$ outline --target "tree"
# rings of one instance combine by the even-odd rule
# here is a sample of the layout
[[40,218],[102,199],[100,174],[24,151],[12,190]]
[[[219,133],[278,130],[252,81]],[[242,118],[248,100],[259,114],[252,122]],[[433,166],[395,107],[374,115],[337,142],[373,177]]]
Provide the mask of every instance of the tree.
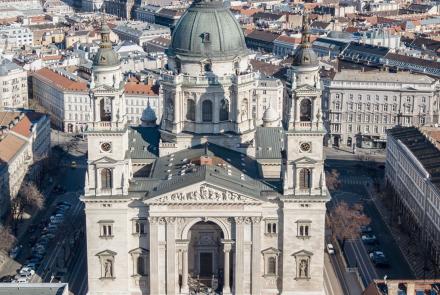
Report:
[[25,211],[29,211],[30,212],[36,210],[41,210],[44,206],[44,198],[43,196],[34,183],[30,182],[24,182],[21,186],[19,191],[16,197],[12,199],[11,207],[14,221],[15,225],[15,230],[19,220],[21,220]]
[[12,247],[16,241],[16,238],[11,233],[10,229],[1,225],[0,226],[0,251],[8,252]]
[[326,171],[326,184],[328,189],[334,191],[332,190],[336,190],[339,187],[341,183],[339,179],[340,174],[337,170],[333,169],[332,168],[331,172]]
[[363,212],[363,206],[360,204],[355,204],[350,206],[345,202],[341,202],[330,211],[329,221],[332,232],[333,237],[339,240],[343,249],[345,243],[347,239],[354,239],[359,237],[361,231],[361,227],[370,224],[370,218],[366,216]]

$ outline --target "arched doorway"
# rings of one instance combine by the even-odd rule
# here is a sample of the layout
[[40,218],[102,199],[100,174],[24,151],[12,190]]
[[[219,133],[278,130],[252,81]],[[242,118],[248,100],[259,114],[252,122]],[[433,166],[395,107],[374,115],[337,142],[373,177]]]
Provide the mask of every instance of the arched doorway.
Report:
[[188,236],[189,241],[188,250],[188,269],[190,278],[188,283],[190,291],[199,292],[211,288],[215,291],[222,291],[224,275],[224,255],[222,241],[224,238],[224,234],[220,226],[213,222],[209,221],[205,222],[201,221],[194,224],[189,231]]

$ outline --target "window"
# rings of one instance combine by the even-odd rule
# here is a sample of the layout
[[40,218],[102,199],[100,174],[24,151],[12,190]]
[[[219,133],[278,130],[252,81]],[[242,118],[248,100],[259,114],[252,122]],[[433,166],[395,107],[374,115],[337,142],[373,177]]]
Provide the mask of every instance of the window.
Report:
[[300,104],[300,121],[311,121],[312,119],[312,108],[310,99],[305,98],[305,99],[302,100]]
[[362,99],[362,95],[360,93],[358,96],[359,101],[360,100]]
[[278,272],[278,257],[280,253],[281,252],[277,249],[272,247],[262,251],[263,256],[264,260],[264,276],[277,276]]
[[133,222],[133,234],[142,235],[143,235],[147,233],[147,220],[145,219],[134,219]]
[[111,220],[102,220],[98,222],[100,225],[100,237],[113,237],[113,221]]
[[227,121],[229,118],[229,104],[228,100],[224,99],[222,99],[220,103],[219,117],[220,121]]
[[371,108],[371,107],[370,103],[368,103],[366,104],[366,108],[369,112]]
[[301,189],[310,189],[311,187],[311,169],[304,168],[300,170],[299,181],[300,190]]
[[301,220],[297,221],[297,237],[301,237],[305,238],[306,237],[310,237],[310,231],[311,221],[307,220]]
[[357,104],[357,109],[360,110],[362,110],[362,104],[360,103]]
[[186,119],[191,121],[195,121],[195,101],[192,99],[188,99],[187,102],[187,106]]
[[112,170],[108,168],[105,168],[101,170],[101,189],[111,189],[112,187]]
[[384,101],[388,101],[388,96],[385,95],[384,97]]
[[207,72],[211,72],[212,70],[212,65],[209,61],[208,63],[205,63],[204,66],[204,71]]
[[367,95],[367,99],[369,102],[371,98],[370,95]]
[[389,105],[385,104],[383,105],[383,109],[385,112],[388,111],[388,106]]
[[353,99],[353,94],[350,94],[349,97],[351,99]]
[[379,101],[379,95],[376,95],[375,99],[376,97],[376,101]]
[[396,112],[395,111],[397,110],[397,106],[398,105],[394,104],[392,106],[392,111]]
[[272,235],[277,233],[277,220],[273,220],[269,219],[271,220],[266,220],[266,234]]
[[204,100],[202,104],[202,118],[203,122],[212,122],[212,102],[209,100]]
[[136,277],[143,277],[148,276],[148,265],[149,251],[146,249],[142,248],[139,248],[132,250],[128,253],[130,253],[132,257],[133,271],[133,276]]

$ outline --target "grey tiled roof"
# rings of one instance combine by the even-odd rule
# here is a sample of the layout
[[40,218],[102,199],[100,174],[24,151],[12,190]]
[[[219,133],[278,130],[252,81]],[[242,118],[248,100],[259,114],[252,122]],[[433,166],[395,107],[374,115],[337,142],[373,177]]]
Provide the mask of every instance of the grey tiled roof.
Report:
[[127,152],[127,157],[133,159],[154,159],[158,157],[159,133],[157,128],[142,127],[129,127],[129,149]]
[[281,159],[281,151],[283,147],[283,135],[284,135],[282,127],[258,127],[255,137],[256,145],[256,159]]
[[[153,170],[150,177],[140,178],[134,178],[131,182],[129,190],[131,194],[136,194],[150,198],[194,184],[201,182],[205,182],[237,192],[265,200],[267,194],[277,194],[278,190],[276,186],[270,184],[259,178],[258,164],[256,160],[240,153],[209,143],[174,153],[168,156],[157,158],[153,166]],[[200,165],[193,163],[205,155],[213,159],[213,164],[209,165]]]

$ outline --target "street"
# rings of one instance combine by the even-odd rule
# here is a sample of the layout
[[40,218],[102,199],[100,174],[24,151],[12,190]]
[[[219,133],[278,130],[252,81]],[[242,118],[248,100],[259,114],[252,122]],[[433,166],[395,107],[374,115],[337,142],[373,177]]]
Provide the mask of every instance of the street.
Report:
[[[326,170],[330,171],[335,168],[340,174],[339,179],[341,183],[340,187],[332,194],[332,200],[329,206],[334,206],[343,201],[351,205],[357,203],[363,204],[364,212],[371,220],[371,227],[374,235],[376,236],[378,243],[373,245],[366,245],[361,239],[349,240],[345,242],[344,249],[344,254],[349,268],[357,268],[365,288],[373,279],[383,279],[386,275],[388,279],[399,278],[414,278],[413,274],[404,256],[400,251],[388,228],[382,218],[372,200],[375,196],[371,189],[375,183],[382,183],[384,176],[383,164],[370,162],[368,163],[351,160],[326,160]],[[389,263],[389,267],[376,267],[370,258],[369,253],[376,250],[382,251],[385,255]]]
[[44,209],[37,214],[32,220],[32,224],[28,227],[27,231],[17,243],[22,246],[22,251],[14,261],[1,269],[0,277],[9,275],[14,276],[20,268],[36,255],[30,250],[39,240],[43,234],[47,233],[47,229],[50,219],[55,213],[58,208],[57,204],[64,202],[72,206],[66,211],[64,220],[53,234],[54,238],[47,244],[43,257],[30,281],[34,283],[56,281],[68,282],[71,294],[78,295],[83,295],[87,293],[87,275],[86,252],[85,223],[84,204],[78,199],[83,192],[84,180],[87,160],[86,155],[87,146],[86,142],[63,133],[52,131],[52,146],[60,144],[65,150],[58,169],[51,178],[53,182],[51,188],[45,196],[46,200]]

